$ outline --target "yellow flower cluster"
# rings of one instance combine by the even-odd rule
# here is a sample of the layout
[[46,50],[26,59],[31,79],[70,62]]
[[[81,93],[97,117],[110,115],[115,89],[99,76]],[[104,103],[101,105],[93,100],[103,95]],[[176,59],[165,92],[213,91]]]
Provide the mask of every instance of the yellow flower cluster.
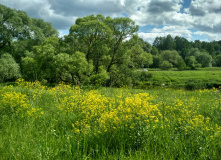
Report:
[[5,114],[11,115],[15,113],[17,115],[23,117],[27,116],[30,117],[34,117],[36,118],[42,115],[43,113],[41,109],[39,108],[33,108],[29,100],[27,95],[20,92],[13,91],[13,87],[11,86],[5,86],[7,87],[3,87],[0,91],[0,111]]
[[[99,135],[109,133],[111,134],[120,131],[137,132],[140,136],[144,132],[156,130],[164,132],[174,131],[183,133],[184,134],[192,134],[197,132],[201,132],[208,135],[210,137],[216,137],[221,134],[221,127],[212,121],[210,115],[204,113],[206,109],[210,110],[214,112],[221,111],[220,103],[221,99],[217,96],[214,102],[214,94],[218,93],[219,91],[215,89],[211,90],[203,90],[191,92],[186,92],[181,90],[175,91],[167,90],[167,92],[174,95],[172,99],[168,98],[162,99],[165,97],[156,94],[154,97],[147,93],[132,93],[128,90],[124,89],[115,89],[113,94],[107,94],[108,90],[104,89],[87,91],[74,86],[68,85],[61,83],[55,87],[51,88],[43,86],[38,82],[26,82],[20,78],[17,82],[18,86],[16,91],[12,86],[1,87],[0,92],[0,110],[7,109],[12,113],[16,113],[18,115],[30,117],[41,117],[43,110],[48,112],[50,110],[59,117],[65,118],[72,118],[67,120],[71,122],[74,133],[86,135]],[[190,96],[186,94],[191,94],[195,92],[200,96],[193,96],[196,94]],[[208,100],[199,99],[201,96],[208,97]]]
[[46,88],[46,86],[40,85],[42,84],[38,81],[32,82],[28,82],[23,79],[20,79],[16,80],[17,85],[20,87],[27,88],[27,89],[31,88],[36,89],[42,89],[42,90]]
[[1,104],[2,104],[1,108],[8,108],[6,109],[12,112],[18,113],[28,109],[30,106],[29,102],[28,104],[27,101],[27,96],[23,94],[14,92],[7,92],[3,94],[1,98]]
[[71,114],[76,117],[76,121],[72,125],[76,133],[93,134],[98,134],[106,132],[110,132],[119,129],[126,128],[135,129],[140,123],[145,127],[150,127],[160,121],[158,119],[162,119],[162,115],[159,110],[157,105],[152,104],[151,102],[153,99],[149,94],[145,93],[141,93],[133,95],[129,94],[123,98],[121,93],[115,97],[117,98],[106,97],[100,94],[96,91],[91,91],[86,93],[80,92],[79,89],[77,93],[76,91],[72,96],[63,98],[58,108],[62,111],[63,114]]
[[[197,97],[192,97],[189,99],[185,100],[175,99],[171,106],[166,106],[163,112],[165,112],[167,118],[173,121],[175,121],[176,128],[175,129],[176,131],[179,127],[180,130],[184,130],[185,134],[201,133],[209,135],[210,135],[212,138],[214,134],[221,133],[221,127],[211,122],[211,118],[200,114],[203,106],[199,105],[205,103],[200,101]],[[212,94],[214,90],[200,90],[199,92],[203,94]],[[211,102],[211,106],[210,110],[214,110],[213,109],[218,107],[218,104]],[[206,104],[209,104],[208,100]]]

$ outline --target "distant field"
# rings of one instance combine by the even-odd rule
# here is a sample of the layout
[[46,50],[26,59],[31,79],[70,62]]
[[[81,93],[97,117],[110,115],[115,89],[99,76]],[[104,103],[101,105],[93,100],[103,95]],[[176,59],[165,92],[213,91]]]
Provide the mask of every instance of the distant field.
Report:
[[203,88],[208,88],[217,87],[221,86],[221,67],[216,67],[210,68],[212,67],[208,68],[204,68],[195,70],[190,70],[180,71],[174,70],[164,71],[157,69],[149,69],[148,73],[150,73],[153,75],[147,83],[147,84],[152,85],[156,85],[160,86],[162,85],[178,87],[187,87],[187,88],[192,86],[194,88],[192,89]]

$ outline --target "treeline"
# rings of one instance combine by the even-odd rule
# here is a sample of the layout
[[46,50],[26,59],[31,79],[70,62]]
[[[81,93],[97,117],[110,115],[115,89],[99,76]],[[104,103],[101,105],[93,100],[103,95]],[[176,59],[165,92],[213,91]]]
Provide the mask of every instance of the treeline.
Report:
[[111,86],[130,86],[138,82],[147,80],[150,76],[146,71],[141,72],[139,69],[148,67],[166,69],[175,67],[180,70],[187,69],[194,69],[198,67],[221,66],[221,41],[217,42],[199,42],[201,41],[190,42],[182,37],[177,37],[173,38],[169,35],[166,37],[157,37],[152,46],[147,42],[140,38],[137,34],[139,27],[130,19],[125,17],[121,18],[117,18],[105,17],[101,15],[92,15],[77,19],[74,25],[70,26],[69,34],[61,38],[58,37],[58,31],[53,28],[51,24],[40,19],[30,18],[24,11],[14,10],[0,4],[0,81],[7,81],[14,80],[21,77],[29,81],[39,81],[51,83],[57,83],[60,81],[69,82],[80,85],[85,85],[89,84]]
[[151,67],[156,68],[167,69],[172,67],[176,67],[180,70],[187,69],[193,69],[203,67],[220,67],[221,65],[221,41],[206,42],[202,42],[198,40],[193,41],[195,42],[190,42],[186,39],[182,37],[177,36],[174,38],[170,36],[172,35],[169,35],[165,37],[157,37],[154,42],[153,45],[151,52],[153,56],[153,60],[154,62]]

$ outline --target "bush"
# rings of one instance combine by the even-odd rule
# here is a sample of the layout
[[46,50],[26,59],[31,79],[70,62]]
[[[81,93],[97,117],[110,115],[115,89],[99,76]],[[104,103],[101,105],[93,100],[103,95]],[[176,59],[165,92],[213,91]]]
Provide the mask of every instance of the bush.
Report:
[[0,61],[0,81],[4,82],[2,81],[14,80],[20,77],[21,77],[20,71],[20,67],[19,66],[15,61],[11,55],[7,53],[5,53],[1,56]]
[[97,74],[92,75],[89,79],[91,83],[91,84],[96,85],[105,85],[107,81],[110,77],[108,73],[101,67],[99,69],[99,73]]
[[170,62],[166,61],[163,61],[161,65],[160,66],[161,69],[163,70],[167,70],[173,67],[173,66]]
[[202,89],[206,89],[219,88],[220,85],[221,87],[221,84],[220,83],[216,83],[215,81],[215,83],[211,82],[188,82],[185,84],[185,88],[189,90]]
[[151,78],[153,77],[153,73],[149,73],[146,71],[141,71],[140,74],[140,81],[147,81]]

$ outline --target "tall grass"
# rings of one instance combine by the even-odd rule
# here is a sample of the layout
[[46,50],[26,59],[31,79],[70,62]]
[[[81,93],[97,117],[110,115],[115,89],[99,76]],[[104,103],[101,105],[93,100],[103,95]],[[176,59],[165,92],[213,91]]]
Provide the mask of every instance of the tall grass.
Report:
[[83,90],[77,87],[73,87],[69,85],[61,84],[53,88],[48,88],[41,85],[38,82],[30,83],[20,80],[17,87],[8,86],[0,88],[0,154],[2,159],[219,159],[221,156],[221,121],[220,91],[218,89],[189,91],[166,89],[156,89],[146,90],[103,88],[96,90]]

